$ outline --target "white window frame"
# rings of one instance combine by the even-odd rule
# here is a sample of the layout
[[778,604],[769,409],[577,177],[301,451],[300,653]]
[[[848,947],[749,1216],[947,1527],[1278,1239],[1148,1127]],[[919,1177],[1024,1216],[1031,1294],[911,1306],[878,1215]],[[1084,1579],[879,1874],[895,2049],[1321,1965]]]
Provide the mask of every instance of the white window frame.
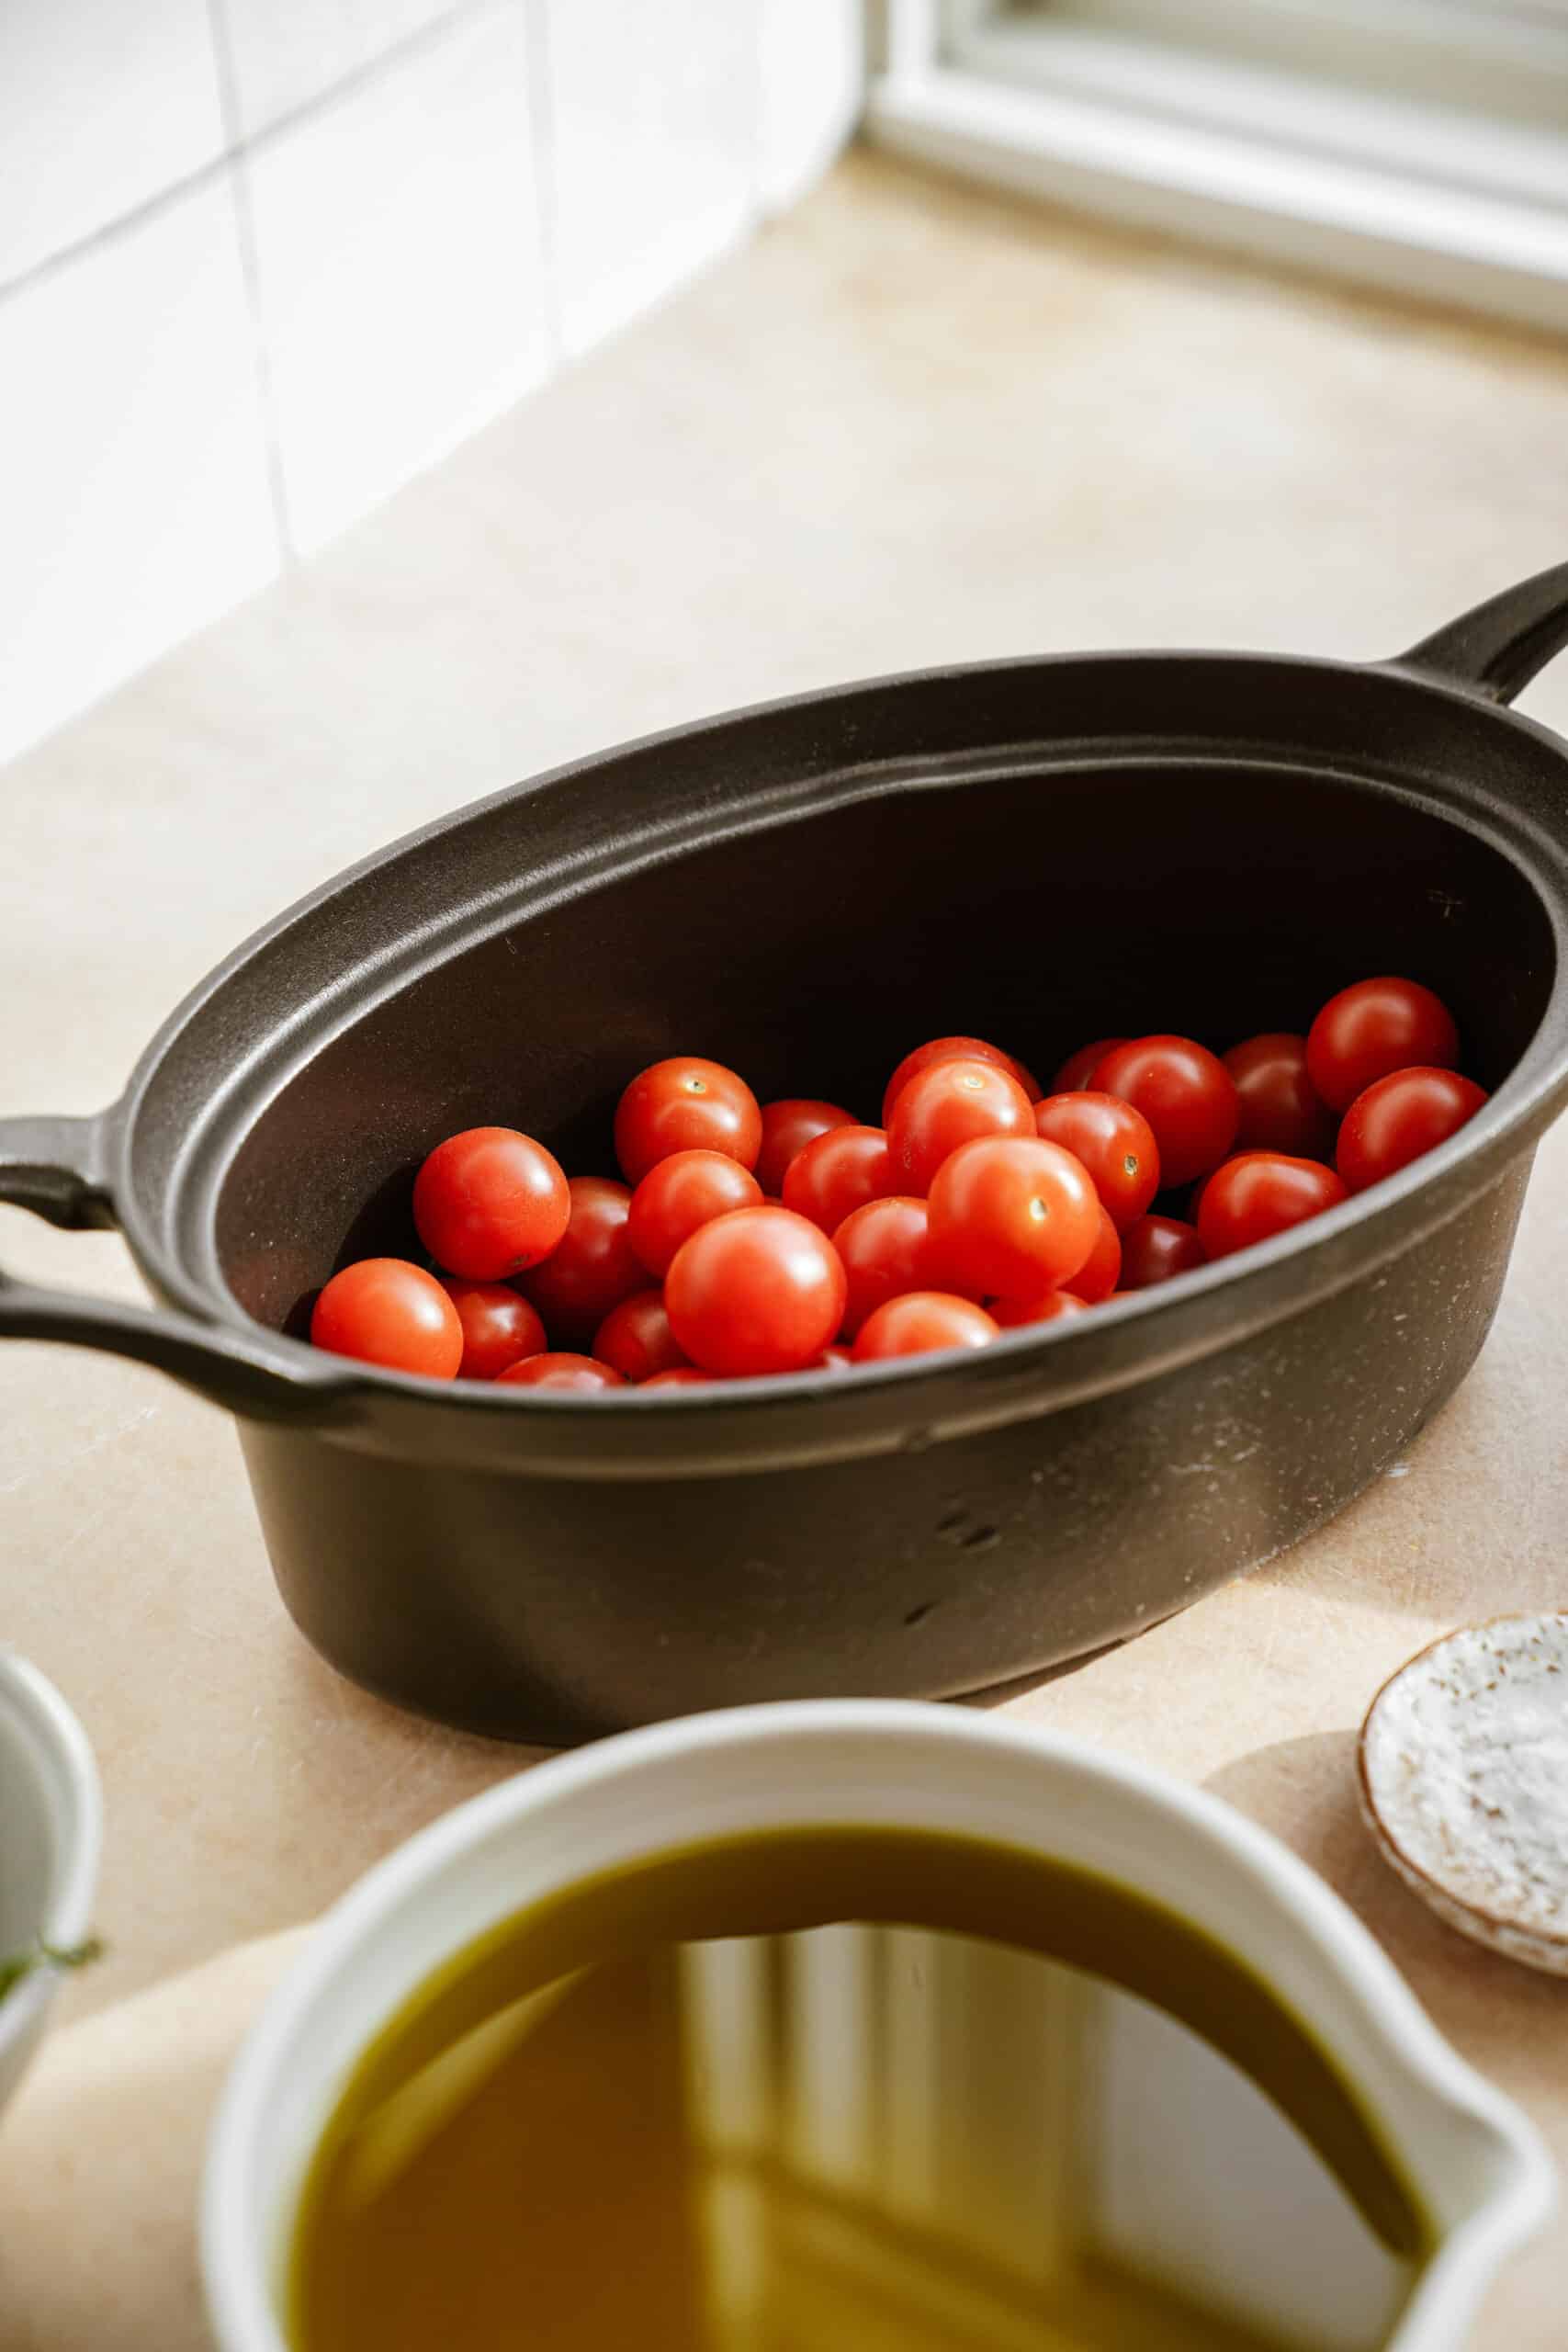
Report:
[[[1559,0],[1491,12],[1462,0],[1122,0],[1021,12],[996,0],[886,0],[884,61],[868,91],[867,132],[874,141],[919,159],[1091,213],[1548,327],[1568,332],[1568,8]],[[1244,6],[1249,56],[1224,55],[1225,19],[1241,28]],[[1383,86],[1357,73],[1376,42]],[[1184,49],[1169,37],[1184,24],[1209,36]]]

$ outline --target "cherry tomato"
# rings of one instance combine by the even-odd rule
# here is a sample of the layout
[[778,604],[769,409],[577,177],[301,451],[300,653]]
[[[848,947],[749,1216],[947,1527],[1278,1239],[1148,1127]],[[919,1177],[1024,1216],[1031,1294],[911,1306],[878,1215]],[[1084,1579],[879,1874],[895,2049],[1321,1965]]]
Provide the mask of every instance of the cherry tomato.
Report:
[[683,1365],[655,1374],[640,1384],[643,1390],[649,1390],[713,1385],[714,1375],[693,1367]]
[[1091,1090],[1118,1095],[1140,1111],[1152,1130],[1158,1149],[1161,1182],[1168,1187],[1181,1186],[1208,1172],[1229,1154],[1239,1123],[1239,1103],[1234,1080],[1215,1056],[1190,1038],[1155,1034],[1115,1047],[1095,1069]]
[[851,1213],[837,1228],[832,1238],[846,1272],[847,1300],[841,1329],[852,1341],[872,1312],[890,1297],[920,1288],[928,1280],[928,1204],[924,1200],[887,1195],[866,1203]]
[[1421,1067],[1401,1069],[1372,1083],[1351,1103],[1340,1129],[1337,1157],[1339,1174],[1351,1193],[1358,1193],[1411,1163],[1458,1132],[1483,1106],[1488,1095],[1476,1082],[1445,1068]]
[[718,1064],[696,1057],[683,1056],[663,1059],[641,1072],[625,1090],[615,1115],[615,1155],[628,1183],[635,1186],[658,1161],[682,1149],[706,1149],[721,1152],[750,1170],[757,1160],[762,1136],[761,1112],[750,1088],[736,1073]]
[[977,1038],[957,1035],[931,1040],[908,1054],[895,1070],[886,1090],[882,1109],[883,1125],[887,1126],[899,1093],[911,1078],[938,1062],[960,1058],[987,1062],[1005,1069],[1023,1089],[1032,1102],[1041,1094],[1038,1083],[1024,1065],[999,1048]]
[[422,1244],[446,1272],[469,1280],[494,1282],[539,1262],[556,1248],[567,1227],[570,1202],[566,1177],[553,1156],[530,1137],[506,1127],[484,1126],[463,1131],[440,1143],[423,1161],[415,1181],[412,1209]]
[[761,1108],[761,1143],[754,1171],[762,1194],[780,1195],[786,1169],[796,1155],[815,1137],[832,1129],[856,1124],[853,1114],[826,1101],[791,1098],[768,1103]]
[[1021,1301],[994,1301],[988,1311],[1001,1329],[1014,1329],[1066,1318],[1088,1311],[1085,1299],[1064,1289],[1053,1289],[1037,1297]]
[[631,1196],[627,1235],[634,1255],[648,1273],[662,1278],[681,1244],[701,1225],[735,1208],[760,1204],[763,1194],[755,1176],[733,1159],[713,1150],[696,1149],[677,1152],[658,1162],[639,1182]]
[[963,1144],[985,1136],[1035,1137],[1032,1102],[1018,1080],[1001,1066],[969,1057],[933,1061],[906,1082],[898,1094],[887,1133],[891,1167],[887,1189],[916,1196],[927,1193],[942,1163]]
[[1119,1295],[1151,1286],[1206,1264],[1206,1254],[1195,1227],[1180,1220],[1153,1214],[1144,1218],[1122,1237],[1122,1259]]
[[1453,1018],[1439,998],[1422,985],[1408,979],[1385,976],[1363,980],[1337,993],[1321,1010],[1311,1026],[1306,1044],[1307,1065],[1313,1087],[1331,1110],[1342,1113],[1374,1081],[1399,1069],[1414,1067],[1457,1069],[1460,1041]]
[[1055,1073],[1051,1086],[1052,1095],[1086,1091],[1099,1064],[1114,1049],[1128,1042],[1123,1036],[1109,1036],[1092,1041],[1068,1057]]
[[842,1321],[846,1295],[844,1269],[827,1237],[812,1222],[787,1210],[763,1205],[734,1211],[699,1228],[679,1250],[666,1278],[665,1299],[675,1340],[700,1368],[728,1376],[789,1372],[805,1367],[834,1340]]
[[1210,1261],[1235,1253],[1338,1204],[1348,1197],[1346,1185],[1333,1170],[1318,1161],[1264,1151],[1245,1152],[1223,1164],[1205,1182],[1197,1218],[1198,1237]]
[[551,1256],[522,1279],[519,1287],[542,1315],[553,1338],[587,1340],[614,1306],[647,1283],[647,1272],[632,1249],[628,1227],[631,1196],[626,1186],[606,1178],[573,1177],[570,1185],[570,1216],[566,1230]]
[[1038,1136],[983,1136],[964,1145],[944,1161],[931,1182],[929,1207],[931,1261],[953,1288],[983,1296],[1029,1297],[1065,1283],[1084,1267],[1099,1236],[1100,1205],[1083,1165],[1060,1146]]
[[794,1159],[784,1176],[783,1204],[830,1235],[853,1209],[891,1191],[892,1172],[886,1134],[880,1128],[852,1125],[834,1128],[815,1138]]
[[542,1389],[563,1394],[593,1395],[626,1385],[622,1374],[612,1366],[585,1355],[568,1352],[544,1352],[528,1357],[510,1366],[499,1375],[496,1384]]
[[408,1261],[373,1257],[343,1269],[323,1286],[312,1311],[310,1338],[318,1348],[392,1369],[445,1380],[457,1376],[464,1353],[464,1329],[454,1303],[436,1278]]
[[1035,1124],[1039,1135],[1070,1151],[1084,1166],[1116,1229],[1122,1230],[1145,1214],[1160,1184],[1160,1159],[1155,1136],[1143,1114],[1129,1102],[1109,1093],[1072,1091],[1053,1094],[1035,1105]]
[[826,1371],[836,1373],[849,1370],[852,1363],[851,1351],[845,1346],[834,1345],[825,1350],[821,1356],[804,1369]]
[[651,1287],[633,1294],[615,1306],[600,1326],[592,1342],[592,1358],[609,1364],[631,1383],[641,1384],[660,1372],[685,1367],[689,1360],[673,1338],[661,1291]]
[[1086,1304],[1098,1304],[1116,1290],[1120,1279],[1122,1255],[1121,1235],[1101,1202],[1098,1234],[1089,1257],[1078,1272],[1060,1286]]
[[1306,1038],[1292,1033],[1262,1033],[1234,1046],[1221,1057],[1236,1087],[1241,1116],[1235,1145],[1239,1151],[1265,1150],[1312,1159],[1328,1160],[1333,1152],[1336,1121],[1312,1084],[1306,1063]]
[[912,1292],[887,1300],[872,1313],[859,1332],[852,1352],[855,1363],[931,1351],[984,1346],[998,1335],[999,1326],[987,1311],[971,1301],[941,1292]]
[[511,1286],[495,1283],[477,1283],[448,1278],[442,1283],[457,1312],[463,1333],[463,1352],[458,1373],[464,1378],[491,1380],[513,1362],[545,1350],[548,1344],[544,1324],[534,1307]]

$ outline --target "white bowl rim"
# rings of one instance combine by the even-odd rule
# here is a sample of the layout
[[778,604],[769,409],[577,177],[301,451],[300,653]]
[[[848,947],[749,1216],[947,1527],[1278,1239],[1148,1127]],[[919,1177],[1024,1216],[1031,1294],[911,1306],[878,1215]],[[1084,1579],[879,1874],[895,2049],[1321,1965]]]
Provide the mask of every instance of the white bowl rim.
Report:
[[271,2306],[267,2253],[245,2199],[249,2154],[279,2062],[326,1986],[419,1885],[494,1832],[558,1796],[636,1771],[639,1764],[812,1736],[863,1737],[887,1732],[1040,1757],[1134,1794],[1247,1865],[1342,1986],[1359,1996],[1392,2058],[1448,2104],[1487,2126],[1512,2159],[1512,2177],[1439,2242],[1386,2352],[1417,2352],[1427,2335],[1416,2311],[1435,2315],[1452,2296],[1477,2294],[1505,2256],[1533,2236],[1556,2206],[1556,2170],[1533,2123],[1444,2039],[1371,1931],[1327,1883],[1277,1838],[1210,1792],[1075,1736],[925,1701],[805,1699],[717,1710],[631,1730],[526,1768],[440,1816],[378,1862],[323,1915],[305,1951],[269,1998],[242,2047],[214,2114],[199,2202],[200,2256],[209,2311],[220,2352],[291,2352]]
[[[38,1739],[65,1804],[65,1832],[61,1853],[56,1858],[49,1903],[38,1929],[45,1941],[66,1948],[83,1941],[89,1933],[99,1868],[102,1838],[101,1786],[93,1750],[80,1721],[56,1687],[28,1658],[0,1645],[0,1697],[24,1719]],[[46,1969],[36,1972],[0,2000],[0,2056],[28,2034],[59,1987],[54,1973]]]

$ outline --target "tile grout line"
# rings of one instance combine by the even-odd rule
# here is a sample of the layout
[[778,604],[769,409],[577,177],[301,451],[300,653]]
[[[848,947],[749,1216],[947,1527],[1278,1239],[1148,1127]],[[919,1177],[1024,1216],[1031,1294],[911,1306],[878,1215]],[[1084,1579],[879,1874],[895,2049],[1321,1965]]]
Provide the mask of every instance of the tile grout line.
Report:
[[281,569],[287,573],[298,561],[282,447],[277,399],[265,323],[258,247],[247,153],[242,139],[238,89],[225,0],[207,0],[207,12],[227,152],[226,169],[248,318],[266,472]]
[[211,38],[220,57],[220,106],[225,143],[223,152],[157,190],[109,221],[47,254],[0,285],[0,307],[104,246],[147,226],[186,198],[219,183],[237,160],[245,158],[330,110],[338,101],[372,86],[424,51],[436,49],[468,19],[500,14],[510,0],[458,0],[436,17],[249,135],[243,133],[226,79],[229,51],[212,19],[222,0],[207,0]]

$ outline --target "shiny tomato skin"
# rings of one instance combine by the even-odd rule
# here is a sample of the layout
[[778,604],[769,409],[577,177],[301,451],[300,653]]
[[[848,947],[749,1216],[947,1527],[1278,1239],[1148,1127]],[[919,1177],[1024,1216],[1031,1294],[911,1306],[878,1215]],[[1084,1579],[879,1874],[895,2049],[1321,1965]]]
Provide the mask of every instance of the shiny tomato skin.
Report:
[[1064,1061],[1054,1074],[1050,1089],[1051,1095],[1089,1091],[1094,1071],[1111,1051],[1129,1042],[1124,1036],[1115,1035],[1097,1039],[1079,1048]]
[[837,1343],[825,1350],[821,1356],[804,1369],[840,1373],[850,1369],[853,1361],[850,1349]]
[[1224,1163],[1207,1179],[1197,1212],[1197,1232],[1208,1259],[1212,1261],[1249,1248],[1341,1204],[1348,1196],[1347,1187],[1336,1171],[1319,1161],[1273,1152],[1255,1151],[1238,1155]]
[[518,1286],[541,1315],[554,1340],[587,1340],[614,1306],[647,1283],[647,1273],[632,1249],[628,1227],[631,1195],[626,1186],[611,1179],[580,1176],[570,1181],[570,1214],[566,1229],[551,1256],[520,1278]]
[[652,1375],[639,1385],[642,1391],[691,1387],[714,1385],[715,1376],[690,1366],[680,1366]]
[[879,1128],[852,1124],[829,1129],[809,1142],[792,1162],[784,1178],[783,1205],[816,1225],[830,1237],[852,1210],[891,1191],[892,1172],[886,1134]]
[[464,1330],[457,1307],[438,1279],[410,1261],[392,1258],[372,1258],[344,1267],[322,1287],[312,1311],[310,1338],[317,1348],[386,1368],[438,1379],[456,1378],[464,1353]]
[[982,1306],[953,1295],[936,1292],[914,1292],[890,1298],[874,1311],[858,1333],[852,1352],[855,1364],[921,1353],[984,1346],[998,1335],[999,1326]]
[[464,1344],[459,1377],[489,1381],[512,1363],[544,1350],[549,1345],[544,1325],[535,1307],[509,1284],[473,1283],[447,1277],[442,1283],[457,1313],[463,1329]]
[[852,1113],[829,1102],[816,1099],[784,1098],[761,1106],[761,1143],[754,1171],[762,1195],[781,1196],[784,1177],[790,1163],[812,1139],[834,1128],[857,1124]]
[[424,1159],[414,1181],[412,1212],[421,1242],[445,1272],[470,1281],[497,1282],[537,1263],[556,1249],[567,1226],[570,1204],[566,1177],[553,1156],[533,1138],[509,1128],[483,1125],[446,1137]]
[[961,1145],[986,1136],[1034,1136],[1033,1105],[1021,1083],[1002,1066],[971,1057],[953,1057],[931,1063],[903,1085],[887,1131],[891,1177],[886,1189],[908,1195],[926,1195],[940,1167]]
[[681,1149],[709,1149],[722,1152],[750,1170],[755,1166],[762,1140],[761,1110],[747,1083],[732,1069],[699,1057],[678,1055],[651,1065],[633,1079],[621,1096],[615,1117],[615,1157],[629,1185],[636,1186],[658,1161]]
[[788,1210],[762,1205],[733,1212],[699,1228],[678,1251],[666,1278],[665,1299],[675,1340],[699,1368],[729,1377],[796,1371],[810,1363],[834,1340],[841,1325],[847,1288],[843,1267],[827,1237],[812,1223]]
[[1207,1173],[1230,1153],[1239,1122],[1239,1104],[1234,1081],[1219,1059],[1196,1041],[1166,1033],[1132,1040],[1111,1051],[1094,1071],[1090,1091],[1117,1094],[1141,1112],[1154,1134],[1159,1155],[1161,1184],[1168,1189],[1184,1185]]
[[1160,1185],[1160,1159],[1153,1130],[1134,1105],[1109,1093],[1079,1090],[1055,1093],[1035,1105],[1035,1126],[1040,1136],[1071,1152],[1084,1166],[1117,1231],[1124,1229],[1146,1213]]
[[928,1203],[912,1197],[891,1195],[871,1200],[852,1212],[836,1229],[832,1240],[845,1270],[847,1286],[846,1304],[841,1329],[852,1342],[871,1313],[889,1297],[930,1286]]
[[1088,1304],[1083,1298],[1066,1289],[1053,1289],[1037,1297],[1021,1301],[993,1301],[988,1310],[1001,1329],[1016,1329],[1064,1319],[1088,1311]]
[[1083,1164],[1058,1145],[1037,1136],[977,1136],[946,1159],[931,1182],[929,1206],[931,1261],[953,1290],[982,1296],[1029,1297],[1065,1284],[1085,1266],[1100,1233],[1100,1204]]
[[1202,1266],[1208,1260],[1196,1228],[1184,1221],[1150,1214],[1122,1237],[1122,1259],[1119,1295],[1145,1289]]
[[1305,1037],[1293,1033],[1261,1033],[1230,1048],[1221,1058],[1236,1087],[1241,1116],[1234,1147],[1237,1152],[1263,1150],[1326,1162],[1332,1156],[1337,1121],[1313,1087],[1307,1066]]
[[1100,1205],[1100,1227],[1089,1257],[1077,1272],[1059,1287],[1087,1304],[1099,1304],[1116,1290],[1120,1279],[1122,1257],[1121,1236],[1102,1202]]
[[727,1154],[701,1148],[673,1153],[656,1163],[631,1193],[626,1235],[632,1252],[647,1273],[661,1280],[681,1244],[701,1225],[735,1208],[760,1204],[763,1193],[755,1175]]
[[1404,1168],[1454,1135],[1473,1117],[1489,1098],[1483,1088],[1460,1073],[1438,1067],[1417,1067],[1395,1071],[1371,1084],[1350,1106],[1340,1127],[1337,1156],[1337,1170],[1350,1193],[1358,1193]]
[[586,1396],[600,1394],[627,1385],[621,1374],[613,1367],[585,1355],[561,1351],[547,1351],[523,1359],[499,1374],[495,1385],[536,1388],[548,1392]]
[[989,1062],[1009,1071],[1032,1101],[1037,1100],[1041,1090],[1029,1069],[1013,1057],[985,1040],[970,1036],[953,1035],[931,1039],[908,1054],[894,1071],[886,1090],[882,1108],[882,1125],[886,1127],[898,1095],[910,1079],[939,1061],[964,1058]]
[[1407,1067],[1432,1067],[1458,1069],[1461,1044],[1453,1017],[1442,1001],[1423,984],[1393,976],[1382,976],[1353,984],[1328,1000],[1313,1022],[1306,1043],[1307,1069],[1315,1091],[1333,1112],[1343,1114],[1367,1088],[1380,1079]]
[[638,1385],[660,1372],[686,1367],[690,1361],[674,1339],[660,1288],[650,1288],[635,1293],[619,1302],[599,1326],[592,1345],[592,1359],[609,1364],[629,1382]]

